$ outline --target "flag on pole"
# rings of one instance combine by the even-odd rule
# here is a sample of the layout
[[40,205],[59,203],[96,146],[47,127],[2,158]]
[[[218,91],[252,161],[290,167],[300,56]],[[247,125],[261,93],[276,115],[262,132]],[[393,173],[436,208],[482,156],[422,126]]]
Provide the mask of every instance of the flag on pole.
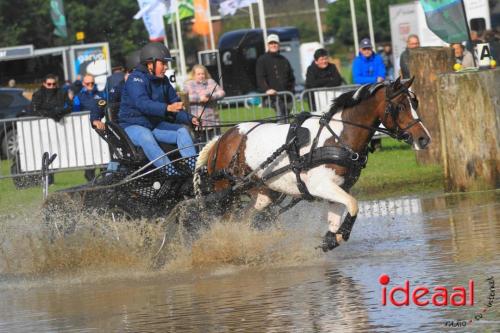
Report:
[[444,41],[448,43],[452,43],[465,41],[469,39],[467,21],[465,15],[464,5],[462,0],[419,0],[425,13],[428,28]]
[[209,21],[209,14],[208,7],[209,5],[208,0],[194,0],[195,21],[193,25],[192,30],[196,34],[204,36],[208,36],[210,31],[209,26],[210,22]]
[[167,15],[167,21],[170,25],[172,19],[175,17],[171,14],[178,12],[180,20],[182,20],[193,17],[195,14],[193,2],[193,0],[171,0],[170,2],[169,9]]
[[50,2],[51,12],[51,16],[53,23],[55,27],[54,34],[58,36],[63,38],[67,38],[67,31],[65,14],[64,13],[63,0],[51,0]]
[[219,12],[221,16],[234,15],[239,8],[242,8],[247,7],[254,3],[258,3],[258,0],[224,0],[226,1],[221,1],[219,7]]
[[146,28],[148,32],[150,41],[156,41],[160,42],[164,40],[165,36],[165,31],[163,17],[167,13],[167,9],[166,5],[163,1],[159,0],[138,0],[140,10],[134,17],[134,19],[139,19],[142,17]]

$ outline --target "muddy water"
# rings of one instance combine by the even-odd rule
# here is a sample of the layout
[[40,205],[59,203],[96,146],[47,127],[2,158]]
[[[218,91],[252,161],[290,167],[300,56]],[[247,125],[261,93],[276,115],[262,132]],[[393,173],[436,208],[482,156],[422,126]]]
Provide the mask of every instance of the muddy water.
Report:
[[[497,287],[500,281],[500,191],[479,194],[401,198],[361,203],[361,213],[348,243],[325,255],[314,249],[325,230],[320,218],[323,205],[306,203],[287,213],[278,227],[258,233],[241,224],[217,224],[189,249],[178,248],[175,258],[161,271],[152,271],[147,263],[155,252],[155,226],[125,229],[121,226],[102,227],[102,222],[94,223],[92,228],[81,230],[68,242],[47,243],[33,224],[36,214],[9,217],[2,225],[0,244],[0,332],[303,332],[435,332],[439,331],[478,332],[497,332],[500,325],[500,296],[492,300],[493,305],[488,307],[490,287],[486,279],[493,276]],[[412,290],[418,285],[449,287],[468,286],[469,280],[474,280],[474,305],[461,307],[445,306],[382,306],[381,286],[378,279],[382,273],[390,277],[389,289],[408,280]],[[445,325],[464,324],[466,328],[449,328]]]

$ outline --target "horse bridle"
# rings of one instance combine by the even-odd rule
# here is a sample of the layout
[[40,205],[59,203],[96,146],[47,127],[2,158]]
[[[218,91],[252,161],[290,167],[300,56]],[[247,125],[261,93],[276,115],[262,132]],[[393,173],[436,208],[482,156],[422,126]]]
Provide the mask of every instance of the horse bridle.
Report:
[[421,121],[421,118],[414,119],[407,127],[402,128],[397,124],[397,119],[402,108],[402,102],[398,103],[394,103],[392,100],[404,93],[410,100],[411,107],[416,110],[418,107],[418,100],[415,94],[405,86],[393,93],[389,93],[388,87],[386,84],[386,92],[385,96],[386,106],[384,113],[384,118],[380,120],[383,124],[389,116],[392,117],[394,125],[392,128],[383,128],[379,126],[377,127],[353,123],[349,121],[340,119],[332,119],[335,113],[330,111],[322,115],[319,121],[320,127],[313,141],[311,150],[314,150],[317,146],[321,132],[325,127],[331,134],[339,145],[351,152],[353,161],[357,161],[362,154],[366,160],[367,151],[359,153],[355,152],[349,147],[341,142],[340,138],[329,125],[330,121],[336,121],[375,132],[378,131],[398,140],[407,140],[406,131]]
[[404,87],[391,94],[389,92],[387,88],[386,93],[386,107],[384,113],[384,117],[380,122],[385,123],[389,115],[392,119],[394,126],[385,130],[381,128],[378,128],[377,131],[382,132],[398,140],[407,140],[406,131],[417,124],[421,122],[421,118],[416,118],[405,127],[401,128],[397,123],[397,119],[403,107],[402,102],[396,104],[392,100],[402,94],[404,94],[409,98],[411,107],[416,111],[418,108],[418,100],[414,92],[413,92],[406,87]]

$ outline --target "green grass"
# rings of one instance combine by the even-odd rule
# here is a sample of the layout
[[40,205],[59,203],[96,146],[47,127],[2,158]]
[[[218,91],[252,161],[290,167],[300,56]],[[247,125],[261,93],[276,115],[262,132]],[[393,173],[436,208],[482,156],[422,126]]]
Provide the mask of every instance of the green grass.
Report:
[[225,122],[232,123],[237,122],[250,121],[258,119],[262,119],[276,116],[274,109],[270,108],[260,108],[258,107],[246,108],[242,106],[237,108],[230,108],[219,111],[220,118],[223,123]]
[[[0,215],[12,213],[18,210],[22,210],[37,207],[41,205],[43,196],[41,186],[20,190],[16,189],[11,178],[6,178],[4,179],[0,179]],[[55,183],[49,187],[49,192],[54,192],[54,191],[85,183],[84,172],[83,170],[81,171],[74,171],[57,173],[55,176]],[[1,161],[0,165],[1,169],[1,175],[6,175],[10,174],[8,161]]]
[[434,192],[443,190],[443,176],[442,167],[438,165],[425,165],[419,166],[416,161],[415,153],[408,144],[402,143],[390,138],[384,138],[382,141],[382,150],[369,155],[367,166],[362,172],[360,178],[353,188],[352,193],[359,198],[366,199]]
[[[370,199],[442,191],[443,181],[442,168],[436,165],[424,166],[417,165],[414,151],[407,145],[385,137],[382,141],[382,150],[370,155],[367,166],[363,171],[359,180],[351,191],[358,199]],[[0,215],[8,214],[20,209],[39,206],[42,202],[42,187],[18,190],[14,186],[11,179],[0,179]],[[83,171],[74,171],[55,174],[55,184],[49,187],[49,191],[53,192],[57,190],[85,183]],[[1,161],[1,175],[9,174],[7,161]]]
[[352,71],[351,66],[342,66],[340,70],[340,73],[341,75],[347,83],[348,84],[352,84]]

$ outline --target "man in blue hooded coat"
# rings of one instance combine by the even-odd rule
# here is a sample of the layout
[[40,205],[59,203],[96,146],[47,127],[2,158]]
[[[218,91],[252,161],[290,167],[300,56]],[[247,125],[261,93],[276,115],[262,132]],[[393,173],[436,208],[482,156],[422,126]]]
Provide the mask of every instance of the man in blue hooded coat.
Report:
[[198,120],[183,110],[183,104],[168,80],[164,75],[167,68],[167,62],[171,60],[170,51],[161,43],[149,43],[142,48],[140,55],[140,63],[129,76],[126,82],[122,93],[118,121],[134,144],[142,148],[147,158],[157,167],[161,167],[171,162],[157,142],[162,142],[170,144],[176,144],[180,150],[180,156],[185,157],[195,156],[196,152],[192,139],[188,131],[181,123],[199,125]]
[[374,52],[370,39],[364,37],[359,44],[360,51],[358,56],[354,60],[352,66],[353,83],[358,84],[365,84],[383,82],[385,79],[386,74],[385,67],[382,57]]

